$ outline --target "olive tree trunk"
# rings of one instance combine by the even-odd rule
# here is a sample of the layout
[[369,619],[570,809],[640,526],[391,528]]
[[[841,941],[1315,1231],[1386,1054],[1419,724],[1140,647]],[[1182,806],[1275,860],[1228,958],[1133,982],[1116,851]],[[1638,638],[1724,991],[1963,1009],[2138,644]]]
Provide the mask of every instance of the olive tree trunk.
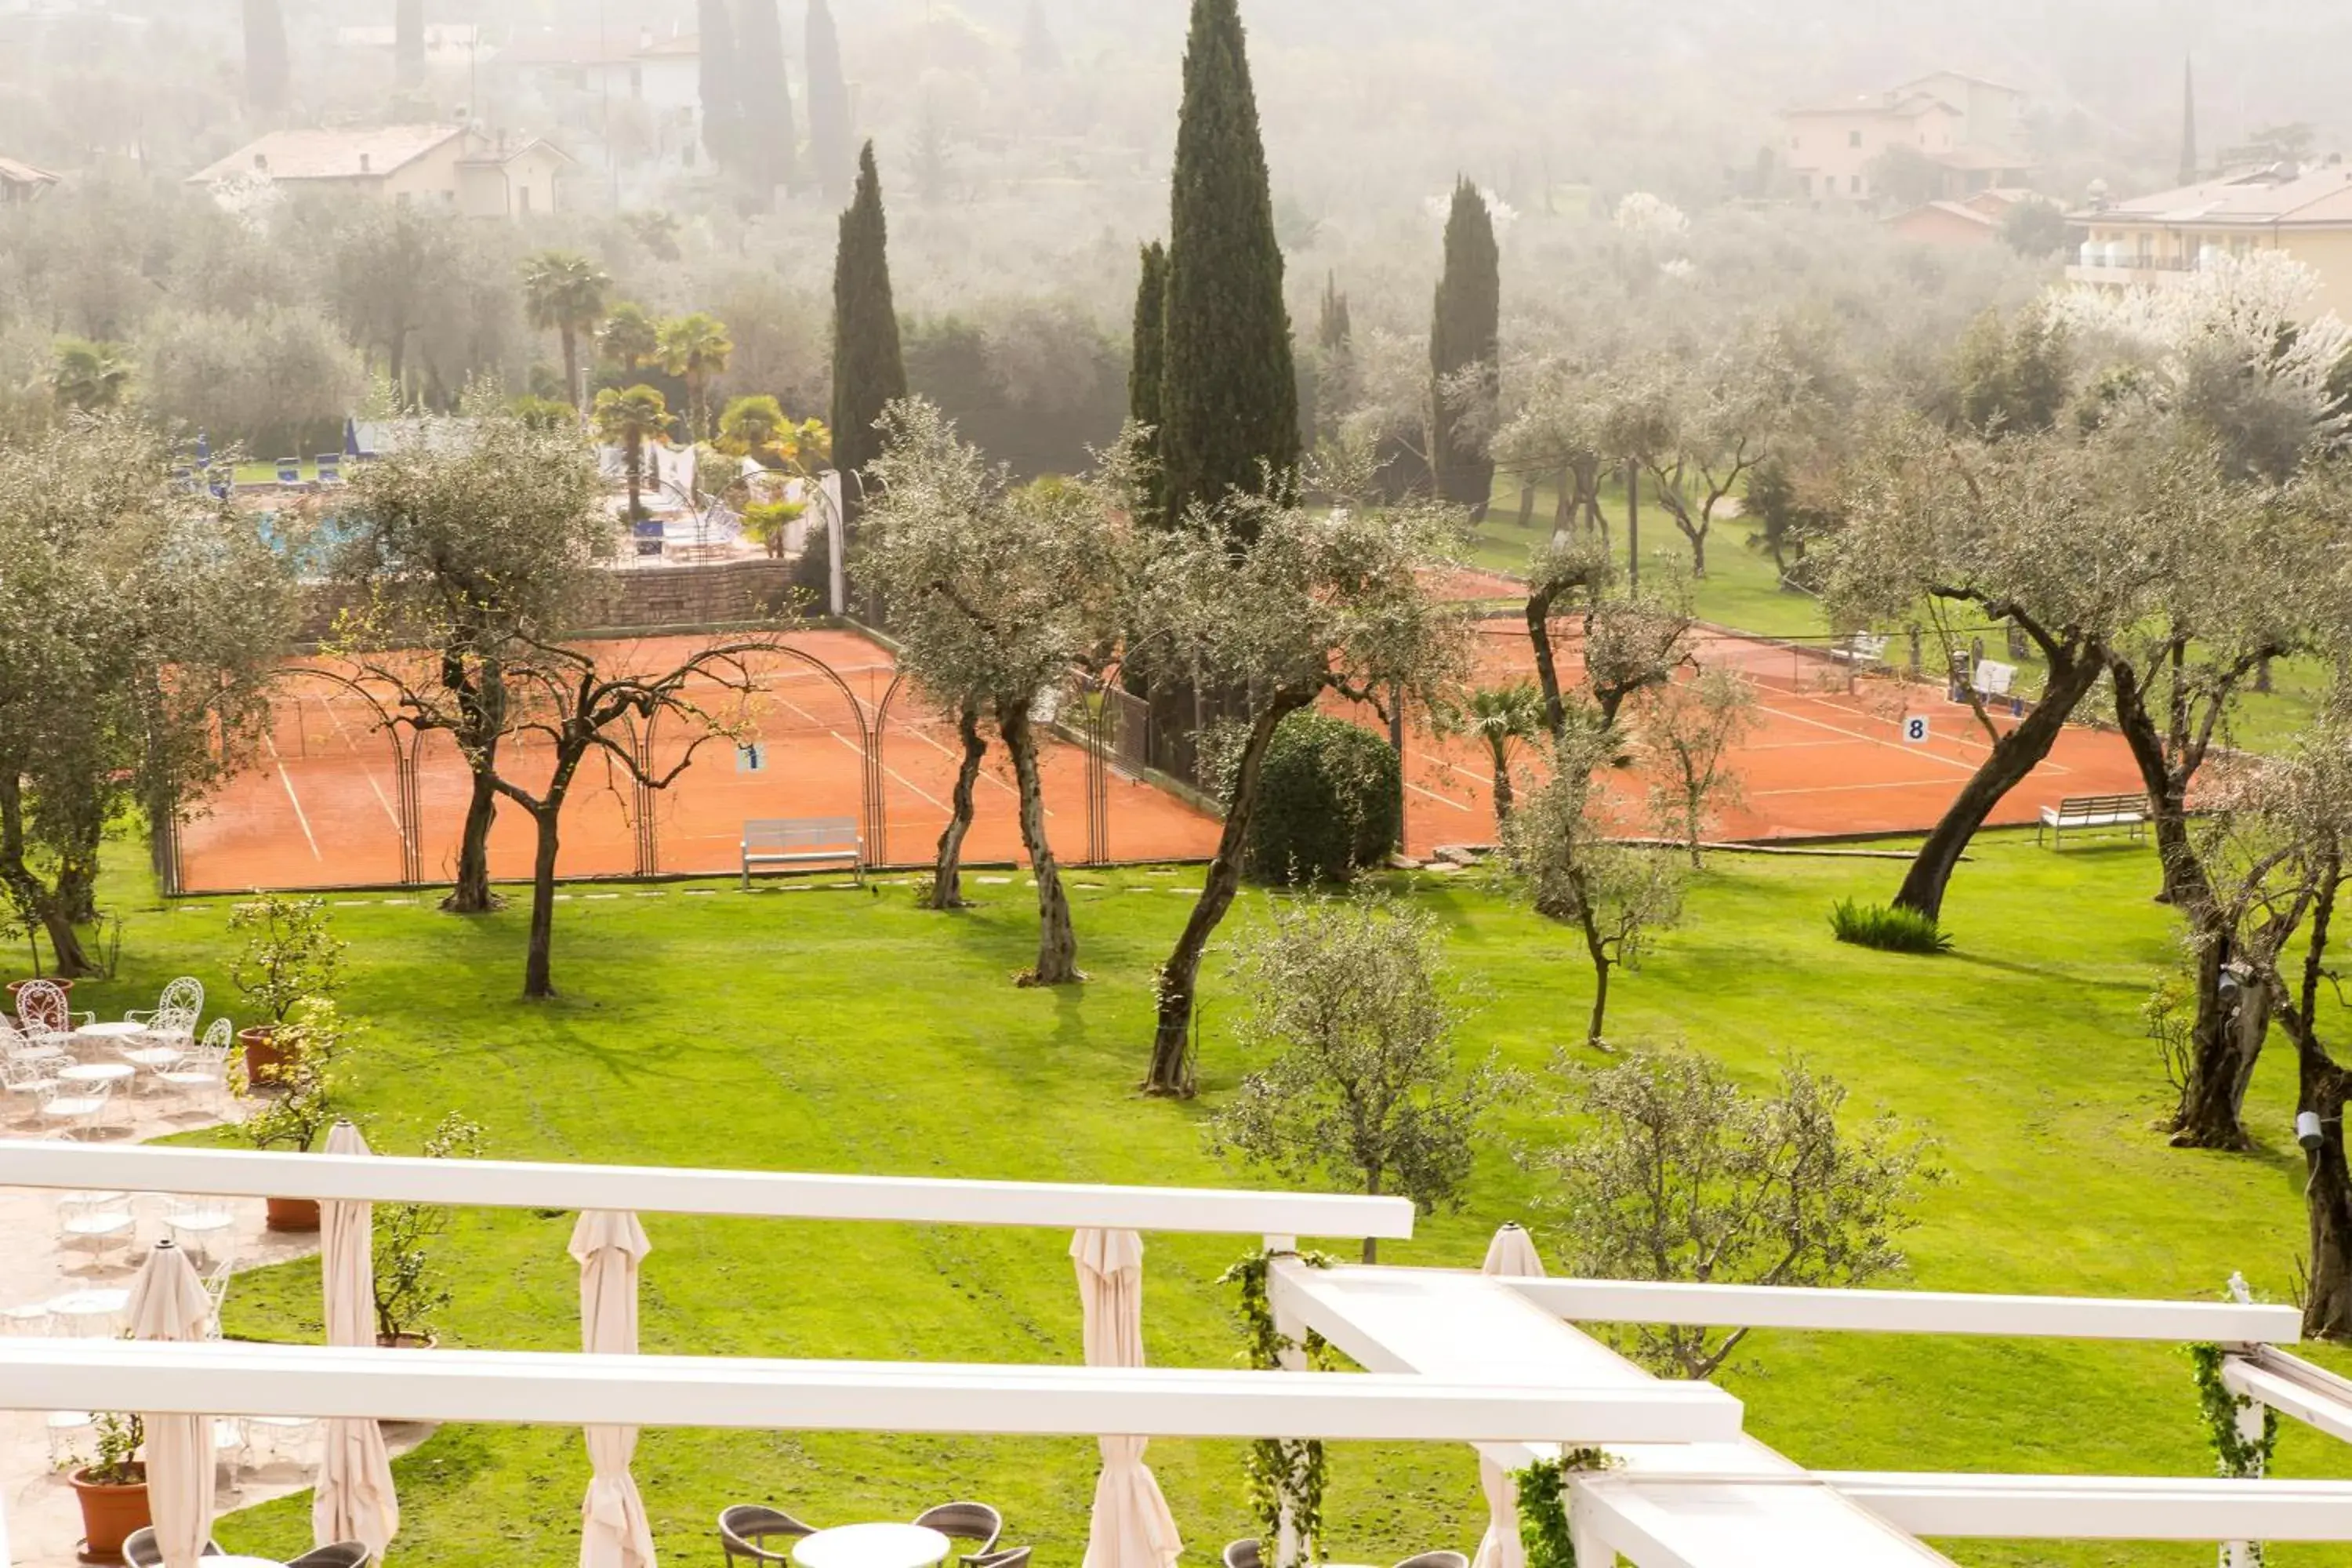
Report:
[[998,725],[1014,766],[1023,837],[1036,884],[1040,923],[1038,956],[1034,970],[1023,979],[1031,985],[1059,985],[1081,979],[1076,964],[1077,946],[1068,904],[1049,841],[1034,733],[1027,696],[997,703]]
[[1158,976],[1156,1028],[1150,1068],[1142,1089],[1152,1095],[1189,1098],[1196,1091],[1191,1039],[1201,963],[1209,941],[1227,913],[1237,892],[1265,754],[1282,721],[1311,703],[1314,692],[1280,691],[1253,722],[1235,770],[1233,789],[1216,853],[1207,871],[1202,889],[1172,952]]
[[2317,1012],[2322,988],[2330,983],[2327,971],[2333,917],[2343,878],[2341,856],[2330,856],[2315,891],[2298,995],[2277,1009],[2297,1047],[2299,1065],[2298,1110],[2315,1114],[2321,1121],[2322,1146],[2306,1155],[2308,1173],[2305,1195],[2309,1224],[2309,1257],[2303,1331],[2307,1338],[2352,1339],[2352,1170],[2348,1170],[2343,1121],[2347,1100],[2352,1100],[2352,1074],[2335,1062],[2317,1035]]
[[1895,905],[1937,921],[1951,876],[1975,836],[2006,795],[2048,757],[2071,714],[2094,686],[2104,666],[2098,658],[2060,652],[2050,658],[2050,679],[2041,700],[2021,723],[1995,742],[1987,756],[1921,846],[1895,899]]
[[980,726],[980,715],[976,707],[966,703],[958,714],[958,730],[962,744],[961,759],[951,798],[951,815],[938,841],[933,881],[925,900],[925,906],[937,911],[965,908],[960,879],[961,849],[973,818],[975,789],[985,754],[986,742]]
[[0,879],[5,882],[10,900],[27,922],[37,922],[49,940],[58,977],[78,979],[97,973],[83,946],[64,900],[32,869],[27,860],[21,782],[11,768],[0,768]]
[[488,861],[488,839],[494,822],[499,792],[493,761],[488,767],[473,767],[468,804],[460,837],[455,887],[439,906],[445,912],[465,914],[487,913],[496,907],[496,898],[491,887]]

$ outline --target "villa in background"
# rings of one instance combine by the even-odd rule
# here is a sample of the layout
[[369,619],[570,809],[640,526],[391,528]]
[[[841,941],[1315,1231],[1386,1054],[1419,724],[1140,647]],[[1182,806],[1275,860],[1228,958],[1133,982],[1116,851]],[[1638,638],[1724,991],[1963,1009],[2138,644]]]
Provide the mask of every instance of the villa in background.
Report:
[[60,176],[28,164],[0,156],[0,205],[28,203],[44,195],[48,188],[60,183]]
[[2021,204],[2041,200],[2032,191],[2013,187],[1997,187],[1981,191],[1963,200],[1936,200],[1894,215],[1885,220],[1885,227],[1902,238],[1932,244],[1967,245],[1990,243],[1999,238],[2009,213]]
[[1991,188],[2021,186],[2032,167],[2024,122],[2025,97],[2021,90],[1956,71],[1941,71],[1880,92],[1783,113],[1782,161],[1806,196],[1817,202],[1869,202],[1879,196],[1873,163],[1891,153],[1913,151],[1942,172],[1942,199],[1962,198]]
[[554,127],[571,147],[587,149],[589,161],[656,179],[693,170],[699,155],[701,92],[699,39],[697,34],[623,24],[617,20],[608,28],[517,30],[499,53],[490,77],[520,121]]
[[337,130],[291,130],[271,132],[190,177],[188,184],[208,186],[242,178],[265,178],[278,184],[321,190],[361,200],[441,207],[476,217],[519,218],[556,210],[558,173],[572,162],[565,153],[542,140],[509,141],[458,124],[424,124]]
[[2095,195],[2090,207],[2069,214],[2069,222],[2084,237],[2065,273],[2069,280],[2100,287],[2170,287],[2222,256],[2274,250],[2286,253],[2315,272],[2321,284],[2312,310],[2352,320],[2352,170],[2337,155],[2313,168],[2277,163],[2117,203]]

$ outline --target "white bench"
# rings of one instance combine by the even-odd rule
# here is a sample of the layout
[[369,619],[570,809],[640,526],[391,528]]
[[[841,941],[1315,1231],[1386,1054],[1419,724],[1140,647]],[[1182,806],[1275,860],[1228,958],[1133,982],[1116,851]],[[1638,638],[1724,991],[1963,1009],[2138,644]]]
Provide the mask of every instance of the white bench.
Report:
[[1867,633],[1855,633],[1844,642],[1830,648],[1830,657],[1836,661],[1851,664],[1858,668],[1876,668],[1885,665],[1889,638],[1885,636]]
[[2049,835],[2052,848],[2061,847],[2065,830],[2130,826],[2136,840],[2142,837],[2147,818],[2147,804],[2145,795],[2119,795],[2065,798],[2055,807],[2042,807],[2036,844],[2042,844],[2045,832]]
[[862,887],[865,864],[862,836],[857,822],[847,818],[752,820],[744,825],[740,845],[743,887],[749,890],[754,868],[772,866],[850,866]]

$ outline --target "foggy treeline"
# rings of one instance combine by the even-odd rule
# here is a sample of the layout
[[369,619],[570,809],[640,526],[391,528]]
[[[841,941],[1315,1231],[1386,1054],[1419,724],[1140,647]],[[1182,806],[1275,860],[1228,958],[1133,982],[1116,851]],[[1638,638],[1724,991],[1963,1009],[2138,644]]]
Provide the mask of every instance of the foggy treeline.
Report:
[[[1496,203],[1503,255],[1506,400],[1543,363],[1686,357],[1771,326],[1835,365],[1926,375],[1977,314],[2029,298],[2055,274],[2051,253],[1931,251],[1890,238],[1867,215],[1811,211],[1774,173],[1775,113],[1950,68],[1995,76],[2030,93],[2036,189],[2068,205],[2102,179],[2117,190],[2167,184],[2179,160],[2182,65],[2193,58],[2208,142],[2297,120],[2336,146],[2334,62],[2352,49],[2352,13],[2328,5],[1997,0],[1969,6],[1704,0],[1669,5],[1482,0],[1450,8],[1395,0],[1259,0],[1245,6],[1295,329],[1309,343],[1327,290],[1346,295],[1355,336],[1346,384],[1305,389],[1316,420],[1397,426],[1427,395],[1426,333],[1444,195],[1465,175]],[[165,419],[269,454],[329,441],[347,413],[389,398],[446,405],[484,374],[519,394],[562,391],[555,339],[529,324],[520,276],[534,253],[577,251],[611,277],[610,300],[719,317],[735,343],[720,394],[772,393],[795,417],[826,409],[831,262],[837,207],[814,183],[772,203],[662,151],[664,133],[640,104],[551,89],[499,63],[508,46],[559,35],[666,38],[696,29],[690,0],[426,0],[436,43],[422,78],[399,79],[388,47],[346,30],[392,31],[395,0],[281,0],[291,82],[281,106],[247,101],[242,0],[0,0],[0,153],[68,176],[41,200],[0,207],[0,416],[21,422],[52,405],[59,340],[100,346],[131,395]],[[1138,245],[1162,233],[1187,6],[1180,0],[837,0],[856,137],[877,143],[911,379],[993,454],[1026,472],[1077,467],[1123,416]],[[237,209],[185,180],[269,129],[467,119],[495,138],[539,135],[577,153],[557,214],[506,225],[392,212],[285,189]],[[778,6],[800,137],[810,135],[802,0]],[[1687,225],[1643,233],[1612,220],[1629,194],[1655,195]]]

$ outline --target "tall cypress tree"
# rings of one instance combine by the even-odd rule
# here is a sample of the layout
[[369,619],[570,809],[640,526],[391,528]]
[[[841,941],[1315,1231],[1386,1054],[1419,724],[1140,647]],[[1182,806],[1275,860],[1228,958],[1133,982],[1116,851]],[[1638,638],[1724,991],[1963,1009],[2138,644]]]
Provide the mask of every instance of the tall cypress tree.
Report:
[[1491,495],[1495,467],[1488,450],[1487,414],[1498,391],[1499,256],[1491,214],[1479,190],[1465,178],[1457,182],[1444,237],[1444,269],[1436,289],[1431,333],[1432,386],[1432,455],[1439,493],[1482,516]]
[[878,450],[879,434],[874,427],[887,402],[907,396],[908,384],[887,257],[887,223],[873,146],[869,142],[860,156],[855,197],[840,219],[835,291],[832,418],[835,465],[845,476],[845,500],[854,508],[858,485],[846,476],[862,472]]
[[1236,0],[1193,0],[1174,170],[1166,300],[1160,440],[1168,514],[1180,517],[1194,502],[1213,502],[1232,489],[1259,490],[1269,466],[1278,484],[1295,470],[1300,456],[1297,388],[1266,164]]
[[1352,350],[1352,327],[1348,296],[1338,289],[1335,272],[1327,275],[1327,284],[1319,306],[1313,365],[1311,409],[1303,402],[1303,425],[1318,440],[1338,437],[1340,421],[1355,407],[1360,388]]
[[2183,110],[2179,181],[2183,186],[2196,183],[2200,166],[2198,153],[2192,61],[2184,59]]
[[1156,240],[1141,248],[1139,281],[1133,320],[1133,342],[1129,384],[1129,416],[1137,425],[1150,427],[1150,450],[1153,462],[1145,501],[1146,521],[1157,521],[1166,515],[1161,504],[1164,488],[1159,468],[1164,358],[1168,257],[1165,246]]
[[809,0],[806,22],[807,90],[813,176],[821,183],[828,200],[839,202],[850,187],[852,136],[847,90],[836,31],[826,0]]
[[739,35],[742,58],[738,77],[742,127],[744,172],[763,196],[794,183],[796,173],[796,131],[777,0],[743,0]]
[[245,83],[247,102],[253,108],[268,110],[283,108],[288,100],[290,75],[289,47],[279,0],[243,0],[242,12],[245,51]]
[[738,44],[727,0],[698,0],[698,87],[702,117],[701,141],[711,161],[720,168],[740,168],[746,140]]

